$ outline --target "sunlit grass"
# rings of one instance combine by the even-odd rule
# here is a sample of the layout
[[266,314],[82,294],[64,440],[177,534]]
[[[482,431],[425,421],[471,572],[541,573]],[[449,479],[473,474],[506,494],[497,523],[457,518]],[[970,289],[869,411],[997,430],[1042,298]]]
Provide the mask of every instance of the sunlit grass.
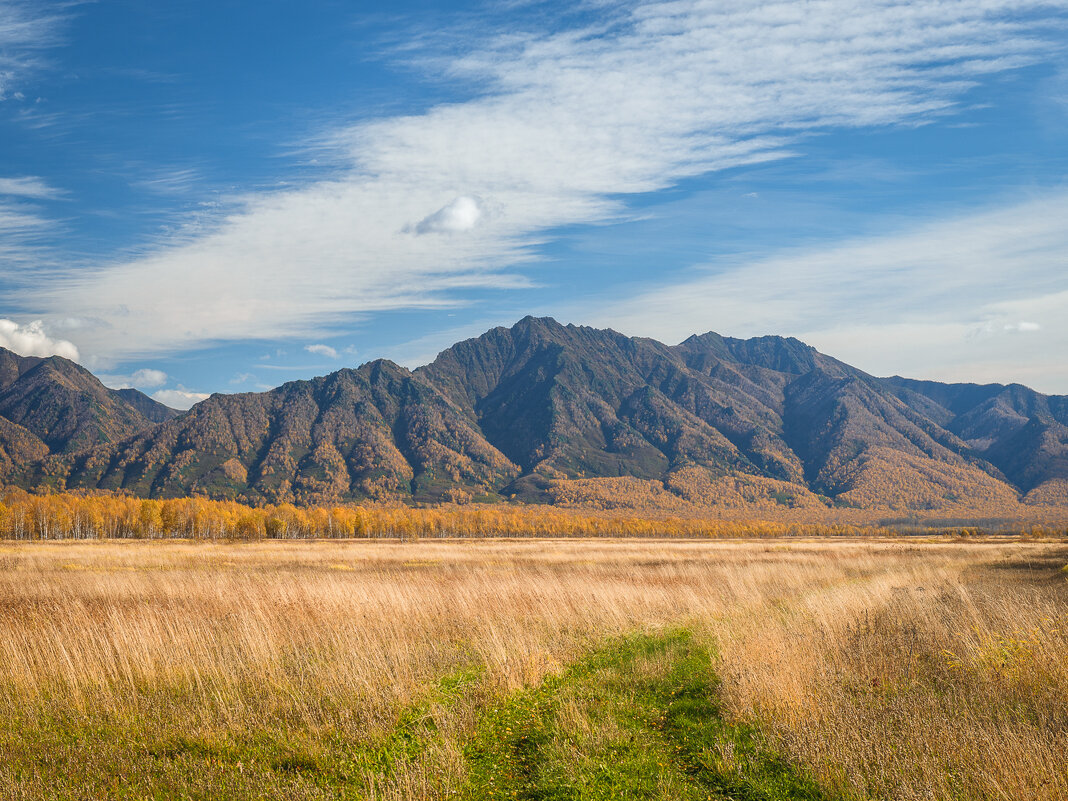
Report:
[[[560,679],[617,639],[687,629],[697,654],[708,654],[709,704],[730,736],[692,751],[722,772],[755,764],[731,733],[747,731],[756,752],[778,755],[832,798],[1068,798],[1068,555],[1063,544],[1002,542],[826,541],[708,542],[571,541],[194,543],[168,542],[0,544],[0,798],[439,798],[470,791],[480,771],[472,749],[494,731],[493,714],[529,692],[552,703],[542,720],[553,730],[542,762],[574,784],[591,781],[597,765],[632,733],[677,756],[658,729],[631,728],[630,718],[587,703],[591,694],[616,697],[618,708],[658,709],[657,693],[626,689],[667,686],[675,664],[690,657],[671,644],[675,658],[626,658],[582,682]],[[683,770],[679,794],[696,792],[693,773]],[[635,753],[631,778],[638,779],[644,752]]]

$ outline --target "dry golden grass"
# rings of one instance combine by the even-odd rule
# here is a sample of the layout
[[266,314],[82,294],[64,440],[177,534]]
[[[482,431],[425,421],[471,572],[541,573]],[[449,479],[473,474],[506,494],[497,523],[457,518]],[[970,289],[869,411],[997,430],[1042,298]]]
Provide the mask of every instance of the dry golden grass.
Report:
[[[488,698],[541,680],[601,640],[630,631],[684,625],[717,648],[725,709],[734,719],[757,721],[768,740],[809,769],[832,795],[850,797],[1068,799],[1068,573],[1064,543],[1008,541],[482,541],[394,542],[65,542],[0,544],[0,798],[151,797],[146,787],[197,797],[335,798],[329,782],[310,768],[357,783],[360,795],[387,798],[440,798],[463,781],[462,748]],[[423,709],[414,725],[427,736],[424,746],[382,764],[352,755],[382,749],[411,709]],[[282,751],[308,768],[285,774],[259,764]],[[443,677],[461,677],[462,692],[442,696]]]

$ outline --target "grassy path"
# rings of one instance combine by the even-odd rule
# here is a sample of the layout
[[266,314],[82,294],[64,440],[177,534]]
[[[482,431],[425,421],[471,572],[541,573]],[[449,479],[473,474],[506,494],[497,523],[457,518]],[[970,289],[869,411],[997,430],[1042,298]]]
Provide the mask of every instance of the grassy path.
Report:
[[601,799],[669,799],[676,801],[719,799],[823,799],[816,785],[779,758],[763,750],[750,729],[725,723],[720,712],[711,655],[683,630],[665,635],[636,635],[608,645],[537,688],[516,694],[485,715],[476,739],[465,749],[470,771],[463,799],[518,799],[525,801],[593,801]]

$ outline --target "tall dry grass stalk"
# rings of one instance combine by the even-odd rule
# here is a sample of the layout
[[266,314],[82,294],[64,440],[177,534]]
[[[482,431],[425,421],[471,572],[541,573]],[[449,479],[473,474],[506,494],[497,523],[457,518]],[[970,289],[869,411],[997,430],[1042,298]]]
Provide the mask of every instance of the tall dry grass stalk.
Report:
[[[138,747],[148,754],[178,740],[219,743],[284,737],[311,752],[325,742],[373,743],[396,727],[400,711],[419,701],[444,677],[477,668],[483,677],[458,700],[430,708],[437,734],[427,749],[387,771],[365,770],[365,793],[388,798],[439,798],[462,781],[462,745],[487,697],[537,682],[599,640],[636,629],[686,625],[718,647],[726,711],[737,720],[758,720],[769,739],[806,766],[834,793],[852,798],[1068,798],[1068,580],[1068,551],[1058,543],[912,541],[668,542],[666,541],[266,542],[239,544],[163,542],[35,543],[0,545],[0,797],[46,798],[59,780],[104,788],[108,776],[138,776]],[[324,797],[310,781],[303,796]]]

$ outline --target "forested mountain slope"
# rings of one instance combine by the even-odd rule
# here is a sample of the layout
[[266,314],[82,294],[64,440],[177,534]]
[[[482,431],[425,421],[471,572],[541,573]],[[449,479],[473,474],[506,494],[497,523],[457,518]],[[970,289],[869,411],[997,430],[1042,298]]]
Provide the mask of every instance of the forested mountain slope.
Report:
[[49,453],[67,454],[84,451],[95,446],[117,443],[136,433],[177,415],[176,411],[160,404],[136,390],[110,390],[82,366],[61,357],[23,357],[0,347],[0,471],[5,471],[5,460],[10,459],[16,465],[41,458]]
[[[707,332],[675,345],[529,316],[510,328],[498,328],[444,350],[433,363],[412,372],[383,360],[308,381],[292,382],[269,392],[213,396],[179,417],[159,412],[108,390],[74,400],[63,381],[51,380],[52,415],[40,415],[23,403],[0,430],[0,469],[22,485],[122,489],[144,496],[170,497],[194,493],[256,501],[519,499],[604,506],[653,504],[671,509],[725,505],[839,505],[902,509],[934,509],[964,504],[992,507],[1026,501],[1061,503],[1068,485],[1068,398],[1040,394],[1019,385],[951,385],[896,378],[875,378],[793,339],[769,336],[740,341]],[[76,366],[58,359],[66,374],[93,378]],[[64,407],[81,410],[62,424]],[[5,369],[0,361],[0,387],[7,387]]]

